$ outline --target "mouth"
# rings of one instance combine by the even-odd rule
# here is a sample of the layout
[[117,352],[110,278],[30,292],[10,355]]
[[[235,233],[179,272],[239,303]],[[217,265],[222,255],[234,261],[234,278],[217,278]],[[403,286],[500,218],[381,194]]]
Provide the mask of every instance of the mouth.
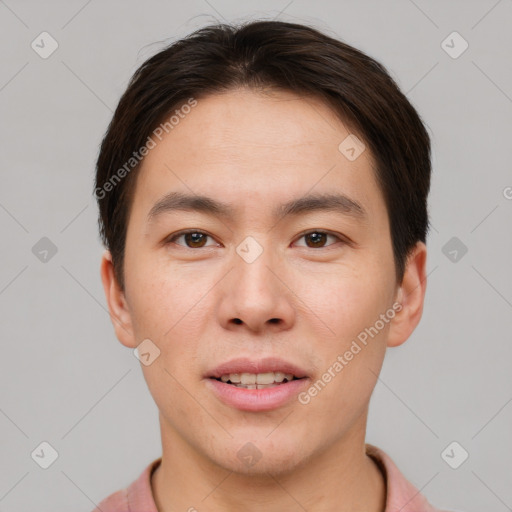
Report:
[[218,366],[204,375],[207,387],[220,401],[229,406],[240,410],[256,412],[273,410],[291,403],[298,393],[307,387],[310,379],[305,370],[296,365],[279,358],[272,357],[258,360],[244,358],[234,359]]
[[306,377],[298,377],[290,373],[286,373],[279,371],[275,372],[253,373],[243,372],[245,373],[235,373],[223,374],[220,378],[210,377],[215,380],[240,388],[247,389],[263,389],[275,387],[285,384],[294,380],[298,380]]

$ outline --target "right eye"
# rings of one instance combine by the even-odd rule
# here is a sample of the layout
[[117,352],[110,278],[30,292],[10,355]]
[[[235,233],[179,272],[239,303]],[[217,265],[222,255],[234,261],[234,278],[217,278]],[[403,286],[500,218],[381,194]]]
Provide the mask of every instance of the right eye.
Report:
[[184,230],[174,234],[167,238],[165,242],[166,245],[172,243],[183,246],[183,244],[175,242],[183,237],[185,244],[184,246],[187,248],[197,248],[208,247],[205,244],[207,238],[213,238],[205,232],[193,229]]

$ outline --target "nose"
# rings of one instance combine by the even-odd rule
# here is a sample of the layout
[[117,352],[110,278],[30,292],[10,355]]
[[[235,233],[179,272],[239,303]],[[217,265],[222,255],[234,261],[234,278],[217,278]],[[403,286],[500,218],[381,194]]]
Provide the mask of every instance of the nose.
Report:
[[[228,330],[244,329],[256,333],[275,332],[290,329],[293,324],[296,312],[293,303],[293,294],[291,287],[290,278],[287,274],[284,259],[277,256],[268,245],[261,246],[262,252],[254,260],[244,254],[243,249],[233,254],[232,269],[221,283],[219,307],[217,311],[221,325]],[[251,247],[251,252],[256,249]]]

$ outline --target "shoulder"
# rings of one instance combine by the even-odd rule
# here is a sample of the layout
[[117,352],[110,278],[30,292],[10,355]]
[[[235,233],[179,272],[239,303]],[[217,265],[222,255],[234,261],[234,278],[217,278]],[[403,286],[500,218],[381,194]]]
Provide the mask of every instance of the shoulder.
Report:
[[143,510],[145,512],[158,512],[152,493],[151,480],[151,475],[161,462],[161,457],[152,461],[128,487],[115,492],[100,502],[92,512],[126,512]]
[[117,491],[110,495],[106,498],[102,500],[92,512],[129,512],[128,500],[128,496],[127,489],[123,489]]
[[385,480],[387,493],[385,512],[393,512],[397,511],[406,512],[458,512],[453,510],[441,509],[434,507],[420,491],[403,475],[398,467],[389,455],[381,449],[373,445],[366,443],[366,454],[372,458],[381,470]]

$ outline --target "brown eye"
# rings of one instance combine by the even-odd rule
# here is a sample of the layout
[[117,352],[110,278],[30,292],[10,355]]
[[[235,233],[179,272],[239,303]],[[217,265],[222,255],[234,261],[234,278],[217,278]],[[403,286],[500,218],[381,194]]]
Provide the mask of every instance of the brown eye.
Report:
[[323,246],[327,238],[327,234],[320,232],[314,232],[306,235],[305,236],[306,240],[311,242],[312,246],[312,247],[316,247]]
[[208,236],[201,233],[188,233],[184,235],[185,240],[188,246],[195,248],[198,247],[203,247],[205,243],[207,237]]
[[344,242],[341,238],[333,234],[324,231],[316,230],[315,231],[311,231],[302,235],[299,239],[304,239],[306,242],[305,246],[309,248],[320,248],[327,247],[334,244],[326,244],[329,238],[330,237],[338,241]]
[[[195,230],[188,231],[183,231],[178,233],[167,239],[166,244],[174,243],[177,245],[184,246],[187,248],[198,248],[207,247],[206,242],[208,238],[212,238],[208,234]],[[178,243],[177,240],[181,239],[182,237],[186,243]]]

